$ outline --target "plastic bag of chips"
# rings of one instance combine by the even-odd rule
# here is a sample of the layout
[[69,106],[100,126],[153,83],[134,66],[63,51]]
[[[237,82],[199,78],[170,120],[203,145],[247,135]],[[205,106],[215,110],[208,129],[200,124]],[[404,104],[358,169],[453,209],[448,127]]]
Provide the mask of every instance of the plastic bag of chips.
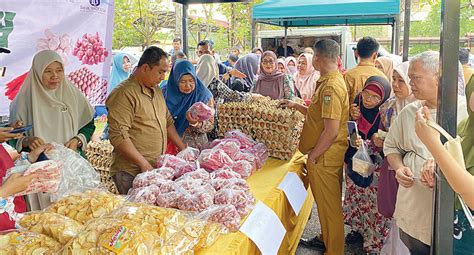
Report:
[[0,232],[0,254],[11,255],[53,255],[62,248],[61,244],[49,237],[45,235],[29,231],[23,230],[12,230],[10,231]]

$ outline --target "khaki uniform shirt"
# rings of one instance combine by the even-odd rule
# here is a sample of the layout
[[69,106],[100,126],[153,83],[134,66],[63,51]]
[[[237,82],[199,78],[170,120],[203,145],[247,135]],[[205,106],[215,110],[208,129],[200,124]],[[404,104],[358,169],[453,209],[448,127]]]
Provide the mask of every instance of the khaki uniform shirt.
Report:
[[340,127],[337,138],[331,146],[317,161],[320,162],[323,160],[324,166],[342,167],[344,163],[344,157],[348,144],[347,122],[349,119],[349,102],[347,90],[342,74],[338,71],[334,71],[323,76],[317,81],[317,88],[312,98],[311,104],[308,109],[300,139],[299,149],[302,153],[307,154],[315,147],[324,129],[324,119],[340,120]]
[[344,78],[347,88],[349,95],[349,101],[351,105],[356,98],[357,94],[361,92],[367,79],[372,76],[381,76],[387,78],[386,75],[375,67],[374,63],[368,62],[360,62],[357,66],[350,70],[345,73]]
[[[151,89],[140,85],[137,80],[132,77],[123,82],[111,93],[106,102],[108,113],[109,135],[111,144],[116,147],[122,143],[125,139],[129,138],[132,142],[140,154],[154,166],[159,156],[163,154],[166,149],[167,143],[167,127],[174,124],[173,119],[166,105],[161,89],[158,87]],[[138,175],[141,171],[137,166],[129,161],[118,151],[114,149],[114,159],[110,171],[112,176],[119,171],[125,171],[133,175]]]
[[468,84],[471,78],[474,74],[474,69],[473,69],[468,65],[463,65],[462,68],[463,66],[463,71],[465,84]]

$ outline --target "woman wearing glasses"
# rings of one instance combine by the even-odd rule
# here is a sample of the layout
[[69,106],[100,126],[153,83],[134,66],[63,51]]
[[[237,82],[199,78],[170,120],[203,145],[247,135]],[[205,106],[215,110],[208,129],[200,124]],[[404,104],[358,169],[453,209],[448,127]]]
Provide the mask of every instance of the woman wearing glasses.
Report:
[[[349,147],[345,154],[346,172],[346,189],[343,210],[345,223],[350,226],[352,231],[346,239],[352,236],[358,236],[363,238],[363,247],[365,252],[370,253],[380,253],[389,230],[391,221],[378,212],[377,203],[377,196],[378,178],[380,174],[379,168],[374,171],[374,173],[367,177],[363,177],[353,170],[352,164],[354,156],[358,150],[353,147]],[[351,119],[357,122],[359,135],[365,145],[371,158],[376,165],[380,166],[383,160],[382,148],[378,147],[372,142],[372,138],[378,131],[381,119],[379,108],[390,96],[391,92],[391,87],[386,77],[376,76],[368,78],[362,91],[356,98],[350,112]]]
[[294,94],[292,89],[293,85],[292,82],[285,73],[279,72],[277,65],[277,58],[274,52],[267,51],[262,54],[260,65],[260,74],[257,79],[254,83],[251,92],[254,93],[269,97],[275,100],[284,99],[292,99]]

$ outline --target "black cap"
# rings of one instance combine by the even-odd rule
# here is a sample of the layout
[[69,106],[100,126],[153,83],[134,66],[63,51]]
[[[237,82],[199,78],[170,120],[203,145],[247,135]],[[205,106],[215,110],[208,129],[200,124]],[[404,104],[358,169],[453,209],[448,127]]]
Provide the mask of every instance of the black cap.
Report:
[[11,51],[5,48],[0,47],[0,53],[7,53],[7,54],[11,52]]

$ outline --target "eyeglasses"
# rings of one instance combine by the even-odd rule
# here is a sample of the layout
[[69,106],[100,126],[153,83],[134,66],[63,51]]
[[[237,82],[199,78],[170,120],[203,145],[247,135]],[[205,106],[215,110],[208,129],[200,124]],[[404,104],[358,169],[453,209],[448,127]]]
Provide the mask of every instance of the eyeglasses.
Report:
[[375,103],[380,103],[381,99],[381,97],[377,95],[372,95],[370,94],[366,91],[362,91],[362,95],[364,100],[369,100]]
[[272,61],[262,61],[262,64],[265,65],[272,65],[276,62]]

